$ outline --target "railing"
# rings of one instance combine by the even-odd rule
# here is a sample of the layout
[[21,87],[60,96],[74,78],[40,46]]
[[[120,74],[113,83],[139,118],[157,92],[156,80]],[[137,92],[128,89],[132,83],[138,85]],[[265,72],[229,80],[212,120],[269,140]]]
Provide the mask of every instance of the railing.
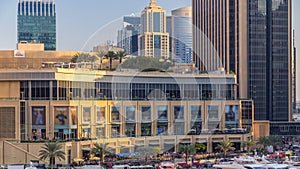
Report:
[[[91,141],[101,139],[111,139],[126,138],[130,139],[139,138],[152,137],[156,137],[163,136],[161,137],[174,136],[185,136],[185,135],[169,134],[156,134],[158,135],[153,135],[147,136],[137,135],[134,137],[130,137],[122,135],[114,137],[107,137],[95,138],[91,138],[69,139],[63,139],[45,140],[22,140],[19,142],[24,143],[38,143],[53,142],[76,142],[87,141]],[[243,132],[239,131],[233,132],[235,131],[229,132],[224,131],[220,131],[210,132],[206,131],[204,132],[199,133],[201,134],[193,133],[187,133],[186,135],[193,136],[210,135],[221,135],[219,136],[226,135],[239,135],[250,134],[250,132],[246,131]],[[14,142],[16,142],[15,140]]]
[[22,100],[26,101],[29,100],[60,100],[121,100],[119,101],[123,100],[142,101],[148,100],[167,101],[208,101],[212,100],[213,101],[232,100],[250,100],[248,99],[242,99],[226,98],[222,98],[205,99],[201,99],[193,98],[195,99],[189,98],[109,98],[91,97],[87,98],[69,97],[51,97],[53,98],[47,97],[30,97],[32,98],[26,97],[3,97],[5,98],[0,98],[0,100],[9,101],[16,100]]

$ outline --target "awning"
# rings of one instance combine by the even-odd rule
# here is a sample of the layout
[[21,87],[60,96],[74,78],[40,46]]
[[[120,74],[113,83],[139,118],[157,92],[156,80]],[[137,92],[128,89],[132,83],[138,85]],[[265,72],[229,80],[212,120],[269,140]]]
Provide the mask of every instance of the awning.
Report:
[[191,144],[191,142],[189,141],[184,141],[180,142],[180,144]]
[[145,146],[145,144],[143,143],[138,143],[140,144],[135,144],[135,146]]
[[158,142],[151,142],[153,143],[149,143],[149,145],[160,145],[160,143]]
[[124,147],[134,147],[134,145],[130,145],[126,144],[127,145],[123,144],[119,146]]
[[240,140],[228,140],[233,143],[239,143],[243,141]]
[[82,148],[82,151],[91,151],[91,148]]
[[219,143],[223,141],[224,140],[214,140],[211,142],[215,143]]
[[176,143],[174,142],[164,142],[164,144],[169,144],[174,145]]
[[138,155],[138,152],[126,152],[128,153],[124,153],[116,154],[116,156],[122,157],[133,156]]

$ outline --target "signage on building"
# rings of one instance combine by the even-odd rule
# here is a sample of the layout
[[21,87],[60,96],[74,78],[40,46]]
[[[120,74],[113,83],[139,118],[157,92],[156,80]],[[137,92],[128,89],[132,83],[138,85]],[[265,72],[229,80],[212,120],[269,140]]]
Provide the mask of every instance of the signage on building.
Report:
[[23,50],[15,50],[14,53],[14,57],[25,57],[25,51]]

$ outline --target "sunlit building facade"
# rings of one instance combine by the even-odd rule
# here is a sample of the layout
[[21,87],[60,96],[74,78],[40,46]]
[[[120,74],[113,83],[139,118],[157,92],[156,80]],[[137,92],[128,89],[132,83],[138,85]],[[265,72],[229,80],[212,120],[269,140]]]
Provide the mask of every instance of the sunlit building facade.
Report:
[[[14,147],[9,141],[5,141],[0,146],[5,145],[4,152],[12,151],[18,147],[24,151],[18,154],[12,152],[12,156],[21,156],[22,163],[27,163],[23,160],[35,158],[30,154],[38,154],[38,149],[44,140],[53,139],[65,142],[64,149],[67,154],[65,164],[73,158],[83,156],[83,152],[91,148],[95,142],[107,143],[114,153],[134,152],[140,146],[160,147],[162,152],[172,152],[177,151],[180,144],[187,144],[202,143],[206,145],[208,152],[213,152],[218,142],[222,141],[225,137],[232,141],[237,149],[241,149],[241,143],[251,137],[252,133],[253,113],[253,100],[237,100],[235,94],[235,76],[231,75],[214,74],[188,75],[158,72],[117,72],[95,71],[84,69],[61,69],[53,70],[23,70],[1,71],[0,78],[1,90],[0,95],[1,99],[0,104],[0,140],[14,140]],[[0,154],[0,162],[8,164],[15,162],[9,154],[3,159]],[[23,148],[29,145],[29,149]]]
[[138,39],[139,46],[138,51],[138,55],[143,56],[150,57],[165,58],[165,59],[169,58],[169,33],[167,33],[166,28],[166,11],[156,4],[156,0],[151,0],[150,4],[142,11],[141,18],[141,33]]

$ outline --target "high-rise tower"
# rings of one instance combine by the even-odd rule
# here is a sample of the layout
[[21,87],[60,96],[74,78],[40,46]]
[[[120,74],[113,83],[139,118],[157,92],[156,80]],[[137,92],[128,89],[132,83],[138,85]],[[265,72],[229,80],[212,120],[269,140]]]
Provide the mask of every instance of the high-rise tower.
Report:
[[139,45],[138,54],[141,56],[152,57],[165,58],[169,58],[169,35],[166,30],[166,11],[161,8],[161,7],[156,5],[156,0],[151,0],[149,6],[145,7],[146,8],[142,11],[141,18],[141,34],[139,37]]
[[45,50],[56,50],[56,18],[55,5],[54,0],[19,0],[18,7],[18,13],[17,20],[18,24],[17,28],[18,32],[18,42],[26,41],[27,42],[44,43]]
[[124,16],[123,19],[123,27],[122,29],[118,31],[117,42],[117,46],[123,48],[128,55],[137,55],[138,53],[138,37],[140,33],[140,17],[134,16]]
[[238,80],[238,96],[242,98],[253,98],[255,107],[255,120],[286,121],[290,120],[292,97],[292,44],[291,21],[291,0],[193,0],[193,20],[194,26],[193,33],[194,61],[195,65],[199,70],[210,71],[216,70],[220,67],[224,67],[227,72],[231,72],[237,74]]
[[171,46],[173,58],[176,62],[176,63],[187,64],[192,64],[192,35],[192,7],[190,6],[186,6],[188,7],[183,7],[178,9],[172,10],[171,23],[171,42],[172,40]]
[[253,98],[255,103],[255,120],[287,121],[291,118],[290,116],[292,104],[292,34],[291,19],[291,0],[248,0],[248,71],[248,86],[249,90],[248,94],[249,98]]

